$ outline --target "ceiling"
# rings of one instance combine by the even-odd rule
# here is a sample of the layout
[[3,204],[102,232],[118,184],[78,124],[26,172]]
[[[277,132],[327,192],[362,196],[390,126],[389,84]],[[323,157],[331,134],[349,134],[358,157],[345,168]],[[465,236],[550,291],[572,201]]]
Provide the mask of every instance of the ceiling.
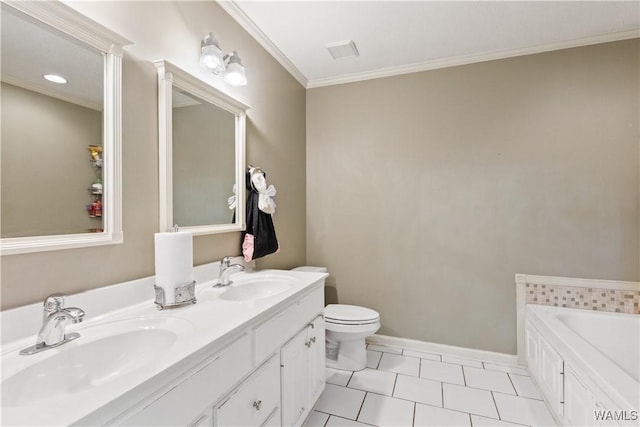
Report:
[[[640,37],[640,1],[359,1],[237,1],[220,1],[220,5],[261,44],[305,87],[311,88],[502,58],[624,39]],[[354,40],[360,56],[334,60],[325,44]]]
[[[55,29],[36,20],[2,2],[0,17],[0,27],[1,31],[0,44],[1,59],[0,80],[7,83],[96,110],[103,110],[103,76],[104,60],[100,52]],[[46,74],[56,74],[66,78],[67,84],[52,83],[42,77]]]

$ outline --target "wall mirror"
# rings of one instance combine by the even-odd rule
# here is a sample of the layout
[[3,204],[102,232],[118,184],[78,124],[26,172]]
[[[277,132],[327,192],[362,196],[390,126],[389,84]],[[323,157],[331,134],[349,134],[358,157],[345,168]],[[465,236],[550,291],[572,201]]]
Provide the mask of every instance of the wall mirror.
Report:
[[166,61],[156,61],[159,89],[159,109],[160,231],[170,231],[177,224],[181,230],[191,230],[194,235],[209,234],[243,230],[245,226],[245,185],[244,181],[245,157],[245,123],[247,106],[172,64]]
[[6,255],[118,243],[122,242],[120,172],[120,108],[122,47],[130,42],[59,2],[17,2],[1,3],[1,117],[1,254]]

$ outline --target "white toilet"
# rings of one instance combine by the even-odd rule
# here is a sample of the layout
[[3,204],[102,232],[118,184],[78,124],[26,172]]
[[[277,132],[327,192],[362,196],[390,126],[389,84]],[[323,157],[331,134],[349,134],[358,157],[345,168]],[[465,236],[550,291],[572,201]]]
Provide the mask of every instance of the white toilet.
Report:
[[[341,370],[358,371],[366,368],[366,353],[365,338],[375,333],[380,327],[380,315],[375,311],[364,307],[341,304],[330,304],[325,307],[326,363],[327,367]],[[297,267],[293,271],[328,272],[325,267],[307,267]]]

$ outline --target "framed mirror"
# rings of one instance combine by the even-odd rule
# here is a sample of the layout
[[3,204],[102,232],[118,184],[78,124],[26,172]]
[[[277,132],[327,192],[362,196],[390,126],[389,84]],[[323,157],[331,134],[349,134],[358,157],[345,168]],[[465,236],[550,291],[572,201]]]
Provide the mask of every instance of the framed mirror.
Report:
[[1,254],[5,255],[122,243],[120,150],[121,142],[121,72],[122,48],[130,42],[58,1],[37,2],[2,1],[1,6],[1,63],[2,107],[1,139]]
[[156,61],[159,89],[159,167],[160,231],[171,231],[176,224],[181,230],[189,230],[195,235],[210,234],[243,230],[245,226],[245,135],[246,111],[249,107],[172,64],[166,61]]

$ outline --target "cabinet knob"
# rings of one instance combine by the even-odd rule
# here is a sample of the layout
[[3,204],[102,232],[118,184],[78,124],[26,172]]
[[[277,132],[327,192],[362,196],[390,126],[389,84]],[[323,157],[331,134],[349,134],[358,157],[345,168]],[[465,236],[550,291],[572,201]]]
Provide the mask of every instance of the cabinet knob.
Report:
[[307,341],[306,343],[305,341],[305,346],[310,347],[312,343],[310,342],[312,341]]
[[316,337],[314,336],[309,340],[313,343],[317,342],[316,341]]
[[256,401],[254,401],[253,406],[257,411],[260,411],[262,406],[262,401],[260,400]]

